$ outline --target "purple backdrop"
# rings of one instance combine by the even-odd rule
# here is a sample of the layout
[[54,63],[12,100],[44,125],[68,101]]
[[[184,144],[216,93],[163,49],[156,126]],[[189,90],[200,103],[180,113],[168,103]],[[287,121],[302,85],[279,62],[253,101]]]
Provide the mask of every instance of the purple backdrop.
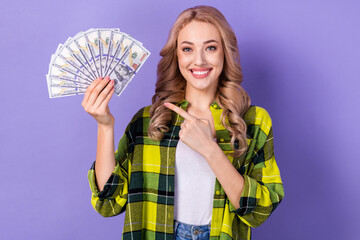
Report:
[[252,98],[252,103],[267,108],[273,120],[276,155],[285,188],[285,199],[268,221],[254,230],[254,239],[357,239],[360,233],[358,220],[360,195],[356,182],[360,165],[357,150],[359,132],[359,89],[360,38],[359,23],[360,5],[358,1],[259,0],[205,1],[150,1],[146,0],[128,1],[24,1],[2,1],[0,12],[1,79],[0,158],[0,239],[121,239],[124,215],[111,218],[103,218],[94,211],[90,203],[90,191],[87,179],[87,172],[95,157],[96,149],[96,122],[81,107],[82,96],[49,99],[45,76],[51,56],[59,43],[65,42],[68,37],[92,27],[118,27],[143,43],[153,53],[137,76],[120,97],[114,96],[109,107],[116,118],[115,138],[117,143],[132,115],[142,106],[150,104],[154,89],[159,52],[167,38],[168,32],[177,15],[184,9],[195,5],[204,4],[215,6],[224,13],[238,37],[241,61],[244,75],[244,86]]

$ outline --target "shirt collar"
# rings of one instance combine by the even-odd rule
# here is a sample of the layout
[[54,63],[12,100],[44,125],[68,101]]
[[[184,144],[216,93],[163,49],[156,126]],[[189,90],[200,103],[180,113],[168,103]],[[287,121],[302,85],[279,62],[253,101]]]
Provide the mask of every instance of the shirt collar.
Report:
[[[187,109],[189,102],[187,100],[183,99],[183,100],[176,104],[176,105],[184,110],[188,110]],[[218,103],[214,100],[210,105],[210,110],[219,110],[221,109]]]
[[[214,122],[215,130],[223,130],[225,129],[221,122],[221,115],[223,111],[223,109],[221,109],[218,103],[214,100],[210,105],[210,110],[213,116]],[[183,100],[176,104],[174,104],[186,111],[189,104],[189,103],[187,100],[183,99]],[[177,115],[176,119],[179,117],[178,121],[179,119],[182,123],[183,119],[180,115],[177,116],[178,115],[174,112],[174,113],[176,117]]]

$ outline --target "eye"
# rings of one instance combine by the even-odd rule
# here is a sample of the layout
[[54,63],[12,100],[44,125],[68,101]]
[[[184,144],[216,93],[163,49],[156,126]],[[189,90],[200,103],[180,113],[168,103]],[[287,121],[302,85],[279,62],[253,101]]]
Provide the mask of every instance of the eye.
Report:
[[214,51],[216,50],[216,47],[214,46],[209,46],[208,45],[207,50]]
[[185,47],[181,50],[184,52],[187,52],[191,51],[191,48],[187,47]]

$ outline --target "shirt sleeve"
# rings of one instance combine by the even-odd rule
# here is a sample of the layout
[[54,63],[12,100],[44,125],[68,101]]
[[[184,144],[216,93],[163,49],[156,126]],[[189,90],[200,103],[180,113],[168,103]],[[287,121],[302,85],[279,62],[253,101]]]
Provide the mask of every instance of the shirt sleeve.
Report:
[[88,178],[90,186],[92,193],[91,201],[92,205],[96,211],[105,217],[109,217],[117,215],[125,211],[127,201],[128,193],[128,187],[130,178],[129,169],[131,169],[130,165],[131,153],[131,148],[132,144],[129,140],[129,125],[124,134],[120,140],[115,155],[116,165],[112,173],[107,182],[106,182],[102,191],[99,190],[96,183],[95,168],[95,161],[88,172]]
[[[262,224],[271,214],[276,208],[282,200],[284,196],[284,191],[279,169],[275,160],[274,153],[272,126],[271,118],[265,109],[259,107],[255,107],[256,114],[250,118],[251,123],[248,126],[252,136],[245,159],[244,165],[240,167],[238,170],[244,178],[244,185],[242,195],[239,203],[240,207],[236,209],[229,200],[229,210],[234,213],[246,224],[251,227],[256,227]],[[248,168],[243,166],[248,164]]]

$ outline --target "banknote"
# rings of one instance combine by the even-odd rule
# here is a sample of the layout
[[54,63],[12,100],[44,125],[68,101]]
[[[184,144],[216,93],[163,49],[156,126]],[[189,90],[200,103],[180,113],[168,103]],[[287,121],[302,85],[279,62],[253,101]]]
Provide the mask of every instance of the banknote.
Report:
[[68,64],[69,65],[74,69],[76,69],[78,73],[80,73],[84,76],[91,81],[92,80],[95,78],[97,77],[95,76],[93,76],[91,71],[88,70],[88,68],[86,68],[86,65],[83,65],[82,61],[78,60],[77,56],[71,53],[71,51],[69,51],[67,47],[63,47],[56,56],[60,59],[64,61],[63,62]]
[[74,39],[71,38],[65,45],[64,43],[64,47],[57,52],[58,55],[61,55],[75,65],[82,69],[93,79],[97,77],[95,73],[91,67],[91,63],[82,50],[78,46]]
[[102,65],[100,66],[102,67],[101,72],[105,73],[106,68],[109,63],[109,54],[112,47],[112,40],[114,33],[114,31],[110,30],[98,30],[99,34],[99,41],[101,44],[101,55],[100,57]]
[[49,90],[49,97],[52,98],[60,97],[77,95],[82,94],[83,94],[86,92],[86,88],[82,88],[66,87],[50,87]]
[[51,98],[84,94],[87,88],[96,78],[108,76],[114,80],[115,94],[120,95],[139,70],[151,53],[145,48],[141,42],[122,32],[117,28],[101,28],[93,29],[93,28],[84,32],[80,32],[73,37],[69,37],[64,44],[59,44],[55,52],[51,57],[48,74],[46,76],[49,94],[50,99]]
[[98,77],[103,76],[103,75],[100,68],[101,65],[100,60],[100,50],[99,46],[98,33],[97,29],[91,29],[89,32],[89,30],[85,32],[83,36],[84,36],[87,43],[87,46],[89,50],[95,66],[97,73],[97,75]]
[[107,67],[105,71],[105,75],[109,75],[109,73],[116,64],[120,59],[125,52],[128,47],[133,42],[131,38],[127,35],[122,33],[114,33],[113,35],[111,52],[110,50],[109,55],[109,59]]
[[84,60],[89,69],[92,73],[93,76],[98,77],[97,71],[95,66],[94,59],[93,59],[89,49],[88,46],[86,39],[84,35],[84,32],[80,32],[80,33],[76,35],[73,39],[73,41],[69,41],[69,43],[67,46],[73,50],[74,52],[79,53],[81,53],[77,55],[81,55],[83,60]]
[[47,75],[50,77],[59,78],[61,78],[60,77],[69,81],[77,80],[79,81],[86,82],[90,84],[91,84],[92,81],[88,80],[87,78],[83,77],[75,72],[71,71],[65,71],[61,66],[52,63],[55,56],[56,55],[52,55],[52,61],[49,66],[49,71]]
[[125,55],[123,63],[133,71],[136,73],[137,72],[138,72],[143,63],[144,63],[150,54],[144,47],[136,43],[133,43]]
[[52,55],[52,58],[49,69],[49,75],[71,75],[75,77],[73,78],[78,78],[88,82],[90,83],[94,80],[92,78],[86,75],[84,75],[82,71],[73,67],[65,60],[61,56],[57,55]]
[[114,79],[115,85],[115,92],[118,96],[123,92],[125,88],[135,75],[140,68],[140,67],[149,55],[148,51],[145,51],[134,42],[125,48],[123,53],[118,55],[118,58],[111,59],[116,61],[111,61],[110,69],[107,75],[109,75],[111,79]]
[[46,75],[46,77],[48,81],[48,85],[51,87],[61,87],[80,88],[86,88],[90,85],[89,83],[78,80],[69,80],[68,78],[51,76],[50,75]]

